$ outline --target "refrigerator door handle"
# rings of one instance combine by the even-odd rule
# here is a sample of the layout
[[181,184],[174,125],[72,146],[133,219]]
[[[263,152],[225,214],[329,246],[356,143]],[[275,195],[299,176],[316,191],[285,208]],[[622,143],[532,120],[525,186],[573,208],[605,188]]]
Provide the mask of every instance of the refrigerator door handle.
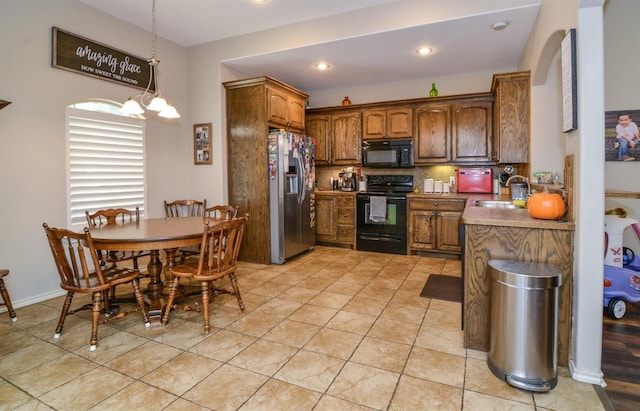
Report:
[[306,173],[303,162],[299,154],[297,158],[298,162],[299,170],[298,197],[298,203],[301,204],[305,198],[306,192],[306,182],[305,184],[306,177]]

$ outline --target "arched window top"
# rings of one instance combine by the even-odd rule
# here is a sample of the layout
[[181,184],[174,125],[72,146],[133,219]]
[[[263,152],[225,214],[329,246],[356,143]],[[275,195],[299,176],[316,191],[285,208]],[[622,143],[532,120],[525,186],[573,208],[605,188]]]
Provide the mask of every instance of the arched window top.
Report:
[[114,101],[103,99],[91,99],[69,105],[69,107],[79,109],[90,111],[97,112],[107,113],[120,116],[140,119],[144,119],[144,116],[140,115],[123,113],[121,110],[123,104]]

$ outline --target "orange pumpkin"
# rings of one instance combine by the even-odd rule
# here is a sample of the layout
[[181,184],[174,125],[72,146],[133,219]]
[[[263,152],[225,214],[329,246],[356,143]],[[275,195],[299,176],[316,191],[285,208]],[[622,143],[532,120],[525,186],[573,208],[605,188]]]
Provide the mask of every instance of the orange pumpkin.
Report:
[[531,217],[538,219],[554,220],[564,216],[566,209],[566,205],[561,195],[560,194],[540,193],[535,193],[530,196],[527,205],[528,211]]

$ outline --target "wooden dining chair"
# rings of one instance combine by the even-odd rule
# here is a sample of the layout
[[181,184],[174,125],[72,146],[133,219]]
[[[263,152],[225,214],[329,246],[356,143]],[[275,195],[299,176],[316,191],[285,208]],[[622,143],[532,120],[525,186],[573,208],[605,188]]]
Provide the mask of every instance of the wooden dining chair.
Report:
[[164,201],[165,215],[167,218],[174,217],[194,217],[203,216],[206,208],[206,198],[202,201],[194,200],[177,200],[170,202]]
[[[94,213],[90,213],[89,211],[85,211],[87,222],[90,228],[94,228],[107,225],[131,223],[138,222],[140,218],[139,207],[135,207],[135,212],[124,208],[115,208],[99,210]],[[139,270],[138,259],[150,255],[150,251],[110,251],[104,255],[102,251],[98,250],[97,252],[103,266],[107,264],[114,266],[120,262],[131,260],[134,268]]]
[[[90,351],[94,351],[97,346],[98,325],[124,316],[129,313],[121,312],[114,316],[109,316],[108,303],[108,290],[118,284],[131,283],[136,301],[142,314],[146,328],[150,326],[150,321],[139,285],[139,270],[113,266],[103,268],[101,264],[90,233],[89,228],[84,228],[83,232],[79,233],[65,229],[49,227],[47,223],[43,225],[60,279],[60,287],[67,291],[60,318],[53,338],[60,338],[67,315],[89,307],[85,305],[75,310],[69,310],[75,293],[87,293],[92,295],[92,327],[90,341]],[[100,322],[100,315],[102,310],[106,311],[104,320]]]
[[0,269],[0,293],[2,297],[3,301],[0,306],[6,306],[10,317],[13,322],[17,321],[17,316],[11,302],[9,294],[7,290],[4,282],[4,278],[11,272],[7,269]]
[[215,205],[205,209],[204,215],[207,217],[213,218],[221,220],[229,220],[237,217],[238,210],[239,206],[223,205]]
[[[165,215],[167,218],[180,217],[199,217],[205,215],[206,205],[206,198],[202,201],[194,200],[177,200],[170,202],[164,201]],[[180,264],[184,263],[185,258],[199,254],[199,246],[192,246],[190,247],[183,247],[179,249],[180,253]]]
[[[221,220],[230,220],[237,217],[238,206],[224,205],[216,205],[204,209],[204,216],[209,218]],[[193,245],[195,246],[184,247],[180,248],[180,264],[184,264],[187,257],[192,256],[196,256],[200,254],[200,245]]]
[[[211,298],[220,293],[227,293],[235,296],[242,311],[244,311],[245,307],[241,297],[235,273],[238,263],[237,259],[247,220],[247,216],[221,222],[206,218],[205,221],[200,254],[197,262],[188,262],[171,268],[174,279],[171,284],[168,300],[163,312],[162,321],[163,325],[167,324],[171,309],[174,308],[174,303],[181,278],[188,279],[200,282],[202,293],[202,309],[204,316],[204,329],[206,334],[210,333],[209,310],[209,303]],[[228,275],[233,290],[214,288],[213,282]]]

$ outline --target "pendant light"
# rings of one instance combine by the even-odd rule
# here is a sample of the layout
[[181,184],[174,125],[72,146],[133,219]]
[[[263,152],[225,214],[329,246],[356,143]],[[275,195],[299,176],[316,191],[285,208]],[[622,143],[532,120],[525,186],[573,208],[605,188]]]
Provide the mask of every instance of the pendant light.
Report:
[[[171,118],[178,118],[181,116],[174,107],[163,98],[158,84],[158,73],[157,68],[160,61],[156,57],[156,0],[153,0],[152,7],[152,51],[151,58],[147,60],[150,67],[150,77],[147,87],[143,94],[132,96],[122,105],[121,111],[127,114],[144,114],[143,106],[148,110],[158,112],[158,117]],[[151,90],[152,83],[155,87]]]

